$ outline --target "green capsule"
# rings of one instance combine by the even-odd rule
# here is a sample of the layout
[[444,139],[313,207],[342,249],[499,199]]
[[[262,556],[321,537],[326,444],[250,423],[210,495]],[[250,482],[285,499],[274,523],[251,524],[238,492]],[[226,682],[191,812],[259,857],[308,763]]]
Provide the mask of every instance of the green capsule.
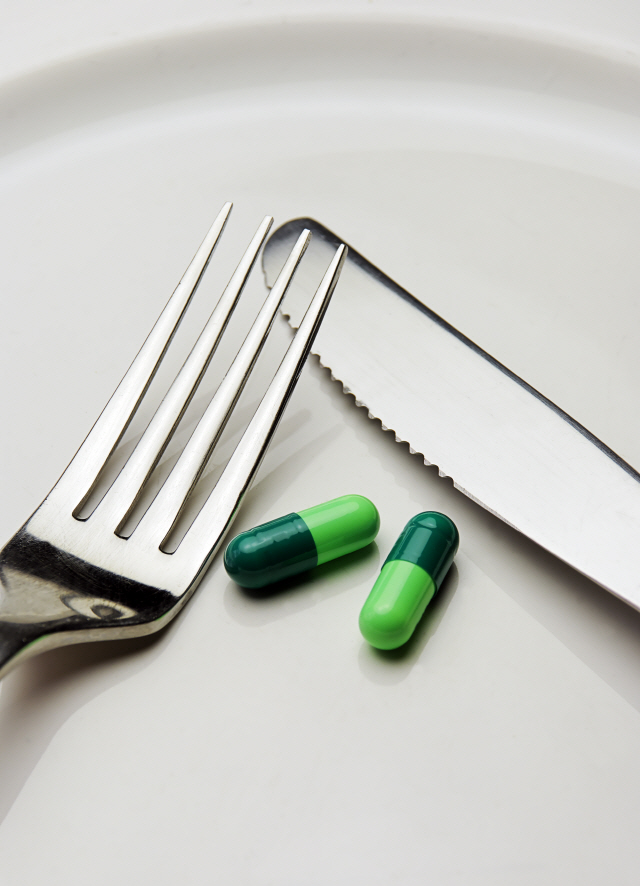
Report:
[[378,533],[380,522],[378,511],[369,499],[355,494],[340,497],[308,509],[281,517],[242,533],[233,539],[225,551],[224,564],[229,576],[242,586],[250,588],[259,588],[287,578],[359,549],[371,543]]
[[459,543],[459,535],[455,524],[445,515],[435,512],[425,512],[413,517],[406,526],[393,547],[374,586],[361,611],[359,622],[360,630],[364,638],[376,648],[387,650],[401,646],[409,640],[429,603],[439,588],[454,559]]

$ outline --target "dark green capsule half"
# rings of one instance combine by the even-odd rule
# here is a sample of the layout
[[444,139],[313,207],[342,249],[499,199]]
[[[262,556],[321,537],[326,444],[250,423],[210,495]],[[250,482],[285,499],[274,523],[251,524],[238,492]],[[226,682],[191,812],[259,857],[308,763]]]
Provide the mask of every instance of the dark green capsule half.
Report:
[[362,635],[374,647],[387,650],[401,646],[409,640],[429,603],[439,588],[454,559],[459,543],[459,535],[455,524],[446,516],[437,512],[425,512],[413,517],[406,526],[393,547],[374,586],[361,611],[359,623]]
[[229,575],[240,585],[249,588],[259,588],[287,578],[359,549],[371,543],[378,533],[380,522],[378,511],[370,500],[360,495],[346,495],[302,511],[284,516],[242,533],[233,539],[225,551],[224,564]]

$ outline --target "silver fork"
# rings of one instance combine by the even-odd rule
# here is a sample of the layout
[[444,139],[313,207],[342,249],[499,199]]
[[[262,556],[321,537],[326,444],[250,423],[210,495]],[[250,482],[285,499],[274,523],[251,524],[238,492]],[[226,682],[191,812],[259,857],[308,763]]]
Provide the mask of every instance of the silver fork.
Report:
[[233,362],[164,484],[131,534],[124,538],[124,526],[195,392],[234,309],[273,220],[269,216],[262,222],[193,348],[122,470],[88,518],[82,512],[106,465],[141,402],[198,285],[229,216],[231,205],[226,203],[128,371],[61,478],[37,510],[0,553],[0,677],[28,656],[65,644],[139,636],[159,630],[174,617],[191,596],[219,548],[256,473],[295,386],[338,279],[346,254],[346,246],[339,247],[268,389],[213,490],[174,552],[166,552],[167,541],[223,430],[268,335],[279,306],[311,235],[307,230],[300,236]]

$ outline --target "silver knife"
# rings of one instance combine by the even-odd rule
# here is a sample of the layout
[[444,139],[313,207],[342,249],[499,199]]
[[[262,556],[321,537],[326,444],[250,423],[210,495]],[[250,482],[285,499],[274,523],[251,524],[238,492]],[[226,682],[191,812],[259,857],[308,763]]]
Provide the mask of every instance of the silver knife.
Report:
[[[640,474],[570,416],[462,334],[350,247],[337,292],[312,350],[350,394],[401,441],[405,441],[470,498],[626,602],[640,610]],[[288,222],[272,234],[263,252],[263,266],[268,287],[272,284],[302,228],[310,228],[314,238],[282,309],[296,328],[327,263],[342,240],[313,219],[303,218]]]

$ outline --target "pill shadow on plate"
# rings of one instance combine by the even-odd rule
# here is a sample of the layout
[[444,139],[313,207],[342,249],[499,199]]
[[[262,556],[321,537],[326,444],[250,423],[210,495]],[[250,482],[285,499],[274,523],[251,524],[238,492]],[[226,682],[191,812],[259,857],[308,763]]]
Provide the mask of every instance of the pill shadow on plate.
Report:
[[457,589],[459,578],[458,570],[454,561],[438,593],[428,606],[409,641],[401,647],[391,650],[378,650],[363,640],[358,659],[362,674],[373,683],[388,685],[399,683],[404,680],[421,657],[424,650],[432,636],[436,633]]
[[354,589],[354,585],[372,584],[380,564],[380,551],[374,541],[366,547],[314,568],[308,572],[258,589],[248,589],[229,580],[224,593],[224,604],[229,615],[239,624],[258,627],[308,609],[334,596]]

